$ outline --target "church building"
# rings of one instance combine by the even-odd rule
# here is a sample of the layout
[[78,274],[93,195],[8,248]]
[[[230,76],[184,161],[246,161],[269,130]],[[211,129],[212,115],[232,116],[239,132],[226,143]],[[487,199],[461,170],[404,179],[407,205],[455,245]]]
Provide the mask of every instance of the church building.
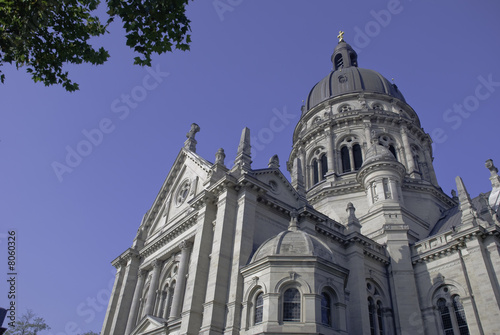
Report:
[[271,157],[267,167],[252,166],[250,129],[243,129],[233,167],[226,166],[224,149],[217,150],[213,162],[196,154],[198,124],[193,125],[153,204],[144,216],[131,246],[112,262],[117,271],[101,335],[139,335],[176,334],[187,335],[314,334],[431,335],[500,334],[500,178],[492,160],[486,160],[485,178],[490,175],[491,190],[471,199],[460,177],[456,177],[457,191],[447,196],[439,186],[433,166],[432,140],[421,126],[418,115],[407,103],[399,88],[375,71],[358,67],[357,54],[341,35],[332,55],[333,69],[310,90],[293,134],[293,146],[285,166],[289,173],[285,176],[277,156]]

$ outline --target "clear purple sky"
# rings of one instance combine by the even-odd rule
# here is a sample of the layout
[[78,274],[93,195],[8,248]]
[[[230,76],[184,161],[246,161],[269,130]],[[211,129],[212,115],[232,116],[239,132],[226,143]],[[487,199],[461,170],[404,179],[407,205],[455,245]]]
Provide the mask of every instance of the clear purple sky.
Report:
[[[69,67],[71,77],[80,83],[80,91],[70,94],[61,88],[32,83],[26,73],[5,65],[6,83],[0,86],[1,111],[0,140],[1,209],[0,214],[0,306],[7,303],[6,275],[7,271],[6,234],[10,228],[18,232],[18,314],[29,307],[45,318],[52,330],[42,334],[67,335],[90,330],[100,331],[114,273],[111,261],[130,246],[143,215],[151,205],[185,139],[191,123],[197,122],[202,130],[197,136],[199,154],[212,162],[218,148],[225,148],[228,163],[234,159],[242,127],[248,126],[259,143],[255,148],[254,168],[266,167],[269,157],[278,153],[285,174],[293,129],[299,117],[301,104],[314,84],[328,74],[331,68],[330,56],[336,44],[339,30],[345,30],[345,40],[359,52],[359,66],[376,70],[389,79],[393,78],[409,104],[416,110],[426,131],[440,136],[434,148],[435,166],[440,184],[447,194],[454,186],[454,178],[459,174],[473,197],[490,189],[489,172],[484,166],[485,159],[492,158],[499,166],[500,56],[500,3],[496,1],[336,1],[246,0],[218,1],[228,6],[225,12],[217,13],[211,1],[194,0],[188,8],[188,16],[192,21],[192,46],[189,52],[176,52],[154,58],[157,81],[145,69],[132,65],[133,54],[126,48],[121,27],[113,26],[109,36],[95,40],[110,50],[111,58],[105,65]],[[89,154],[79,161],[72,158],[72,168],[58,177],[53,169],[54,162],[66,165],[67,152],[78,149]],[[276,113],[285,114],[282,130],[270,134],[266,129]],[[94,144],[85,147],[86,133],[94,134]],[[93,130],[99,127],[107,131],[100,139]],[[461,115],[454,111],[454,105],[466,105]]]

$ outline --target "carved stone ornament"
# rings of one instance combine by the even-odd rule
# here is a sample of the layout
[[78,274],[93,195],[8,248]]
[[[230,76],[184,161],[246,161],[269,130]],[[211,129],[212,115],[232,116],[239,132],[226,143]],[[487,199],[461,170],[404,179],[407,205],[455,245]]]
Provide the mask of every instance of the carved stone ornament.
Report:
[[181,243],[180,241],[179,248],[182,250],[186,249],[190,249],[192,247],[192,243],[188,241],[182,241]]

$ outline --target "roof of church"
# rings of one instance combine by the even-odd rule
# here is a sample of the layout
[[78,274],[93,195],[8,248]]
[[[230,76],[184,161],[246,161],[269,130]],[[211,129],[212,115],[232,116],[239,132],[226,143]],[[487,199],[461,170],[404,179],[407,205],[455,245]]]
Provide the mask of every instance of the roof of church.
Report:
[[[460,205],[458,205],[444,212],[442,216],[436,224],[429,234],[429,236],[437,235],[443,233],[452,229],[462,224],[462,213],[460,210]],[[486,200],[489,195],[489,192],[484,195],[480,195],[472,199],[472,204],[476,209],[480,210],[482,207],[481,201],[481,197],[486,196]]]
[[251,262],[255,262],[267,256],[316,256],[327,260],[333,263],[334,259],[333,254],[326,244],[317,238],[301,230],[289,230],[280,233],[264,242],[257,250],[252,258]]
[[[342,41],[336,47],[332,56],[332,61],[334,64],[334,70],[316,84],[309,93],[306,103],[306,111],[311,108],[328,99],[348,93],[364,92],[379,93],[386,94],[399,99],[405,101],[404,97],[395,84],[390,83],[389,81],[376,71],[357,67],[357,55],[350,45]],[[337,56],[341,58],[344,57],[341,64],[336,62]]]

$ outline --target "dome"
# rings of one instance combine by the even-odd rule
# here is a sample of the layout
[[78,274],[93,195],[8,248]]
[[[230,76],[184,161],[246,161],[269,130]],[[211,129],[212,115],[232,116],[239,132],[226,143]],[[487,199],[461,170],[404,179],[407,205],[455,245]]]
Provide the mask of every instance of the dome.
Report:
[[379,144],[373,144],[366,152],[365,159],[362,165],[363,166],[365,166],[373,162],[385,160],[396,161],[396,159],[391,151],[385,147]]
[[308,96],[306,103],[306,111],[326,100],[334,97],[349,93],[365,92],[386,94],[401,100],[405,101],[404,97],[395,84],[390,83],[389,81],[376,71],[360,68],[358,68],[357,55],[350,45],[342,41],[336,47],[332,56],[332,61],[334,70],[313,87]]
[[331,262],[334,260],[333,254],[326,244],[317,238],[305,232],[298,230],[287,230],[268,240],[259,247],[252,258],[252,263],[268,256],[316,256]]

